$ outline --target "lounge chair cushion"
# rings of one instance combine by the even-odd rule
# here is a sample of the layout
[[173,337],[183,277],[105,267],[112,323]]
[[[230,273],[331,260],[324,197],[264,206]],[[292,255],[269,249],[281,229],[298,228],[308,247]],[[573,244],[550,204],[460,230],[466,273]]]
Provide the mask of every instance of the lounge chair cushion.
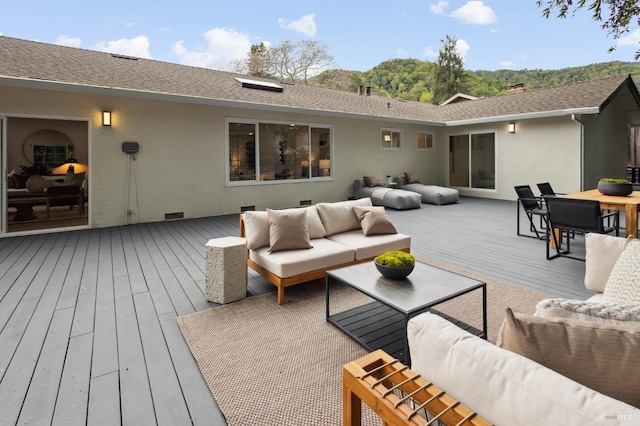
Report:
[[268,251],[272,253],[278,251],[313,248],[311,247],[307,223],[307,214],[306,209],[286,210],[273,210],[267,209],[267,214],[269,222],[269,233],[270,245]]
[[594,425],[606,423],[605,414],[611,410],[622,413],[626,410],[637,413],[633,407],[581,385],[529,359],[496,346],[463,330],[450,322],[432,313],[424,313],[413,318],[408,322],[407,333],[412,363],[411,369],[436,385],[493,424],[502,425]]
[[274,274],[280,277],[285,278],[350,262],[354,261],[354,253],[351,248],[334,242],[326,238],[311,239],[312,248],[305,250],[298,250],[282,251],[270,253],[267,247],[263,247],[249,252],[249,257],[257,264]]
[[498,341],[498,346],[519,354],[543,365],[587,387],[636,407],[640,407],[640,371],[637,367],[640,363],[640,327],[632,327],[562,318],[551,319],[516,313],[508,307]]
[[607,281],[616,262],[619,257],[624,250],[629,240],[622,238],[604,234],[592,233],[585,234],[585,247],[586,251],[585,258],[585,273],[584,284],[586,288],[592,291],[600,293],[604,291]]
[[327,238],[346,247],[349,247],[355,251],[355,260],[360,260],[374,257],[389,250],[399,250],[410,247],[411,238],[407,235],[398,233],[394,234],[375,235],[365,236],[361,230],[356,230],[328,236]]
[[386,234],[394,234],[398,232],[387,215],[384,207],[378,206],[373,207],[359,206],[354,206],[353,209],[360,222],[364,236]]
[[640,240],[634,239],[627,244],[627,245],[617,260],[607,281],[603,294],[605,301],[613,303],[626,304],[633,304],[640,305]]
[[426,185],[419,183],[409,183],[400,187],[403,188],[402,189],[415,192],[421,195],[421,201],[424,203],[439,205],[443,205],[457,203],[459,200],[459,191],[456,189],[433,185]]

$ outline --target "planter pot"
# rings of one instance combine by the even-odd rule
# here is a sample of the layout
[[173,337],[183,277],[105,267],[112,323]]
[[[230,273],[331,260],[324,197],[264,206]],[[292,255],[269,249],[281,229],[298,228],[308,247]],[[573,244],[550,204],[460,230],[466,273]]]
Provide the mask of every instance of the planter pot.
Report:
[[631,183],[626,184],[602,182],[599,182],[597,187],[598,191],[605,195],[616,196],[627,196],[633,192],[633,187]]
[[414,265],[409,267],[399,268],[391,268],[374,262],[376,267],[381,274],[386,278],[394,280],[401,280],[406,278],[414,269]]

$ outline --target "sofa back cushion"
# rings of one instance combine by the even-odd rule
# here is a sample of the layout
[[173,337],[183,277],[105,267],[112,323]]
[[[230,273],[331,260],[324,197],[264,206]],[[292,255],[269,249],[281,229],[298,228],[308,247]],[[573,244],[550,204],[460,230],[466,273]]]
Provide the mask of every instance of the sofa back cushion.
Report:
[[585,234],[585,246],[586,250],[585,265],[585,274],[584,283],[586,288],[592,291],[600,293],[604,292],[605,287],[610,274],[618,258],[627,245],[629,239],[604,234],[592,233]]
[[638,412],[633,407],[581,385],[527,358],[500,348],[459,328],[450,322],[432,313],[424,313],[413,318],[408,322],[407,333],[412,363],[411,369],[439,387],[490,422],[497,425],[573,425],[577,426],[610,424],[616,424],[615,420],[607,420],[606,415],[611,412],[617,413]]
[[327,236],[333,235],[339,233],[361,228],[359,220],[354,213],[353,206],[372,206],[371,198],[363,198],[361,199],[330,203],[320,203],[316,204],[320,218],[324,227]]
[[[269,224],[268,216],[266,211],[247,211],[243,213],[245,229],[245,235],[247,242],[247,248],[253,250],[270,245]],[[286,209],[293,211],[298,211],[302,210],[306,211],[308,232],[311,239],[322,238],[326,233],[324,227],[317,210],[316,206],[309,206],[309,207]]]
[[594,390],[640,408],[640,331],[640,327],[632,327],[563,318],[545,318],[515,313],[508,307],[498,342],[499,346],[526,357]]

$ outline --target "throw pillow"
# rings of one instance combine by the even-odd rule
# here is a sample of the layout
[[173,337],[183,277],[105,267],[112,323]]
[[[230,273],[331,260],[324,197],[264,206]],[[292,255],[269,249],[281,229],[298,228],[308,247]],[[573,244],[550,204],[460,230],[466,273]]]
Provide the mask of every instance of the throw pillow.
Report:
[[608,279],[603,294],[603,298],[605,302],[621,304],[631,304],[640,305],[640,240],[634,239],[629,242],[626,247],[620,255],[614,266]]
[[619,237],[604,234],[592,233],[585,234],[585,246],[586,250],[585,263],[585,274],[584,283],[586,288],[592,291],[602,293],[604,289],[610,274],[618,258],[625,248],[629,240]]
[[243,213],[245,230],[245,236],[247,244],[247,249],[254,250],[264,247],[269,246],[269,223],[267,213],[266,211],[247,211]]
[[81,186],[85,178],[85,176],[86,172],[80,172],[82,173],[75,174],[71,173],[67,173],[65,176],[63,185],[66,186]]
[[273,210],[267,209],[267,214],[269,222],[269,235],[270,245],[269,252],[298,249],[307,249],[312,248],[307,225],[307,213],[306,209],[296,210],[289,209],[285,210]]
[[391,222],[386,212],[384,207],[380,206],[372,207],[368,207],[354,206],[353,209],[354,213],[360,222],[363,232],[365,236],[384,234],[396,234],[397,230]]
[[596,391],[640,408],[640,369],[636,367],[640,364],[640,328],[597,323],[568,319],[550,319],[515,313],[507,307],[506,316],[500,333],[499,346],[528,358]]
[[415,183],[420,183],[419,179],[418,179],[415,171],[411,171],[409,172],[404,172],[404,174],[408,184]]
[[573,300],[558,298],[553,299],[545,299],[539,302],[536,306],[535,316],[546,318],[570,318],[580,320],[609,324],[616,324],[636,327],[640,327],[640,305],[625,305],[602,302],[594,302],[579,300]]
[[377,178],[373,176],[364,176],[363,179],[365,181],[366,185],[370,187],[374,187],[383,186],[382,182]]

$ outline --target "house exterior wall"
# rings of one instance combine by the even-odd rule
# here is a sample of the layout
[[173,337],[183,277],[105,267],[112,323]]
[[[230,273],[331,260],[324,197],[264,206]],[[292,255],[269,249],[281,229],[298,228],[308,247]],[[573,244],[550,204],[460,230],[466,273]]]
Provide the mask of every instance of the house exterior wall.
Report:
[[498,199],[513,200],[517,198],[513,186],[529,184],[537,194],[537,183],[550,182],[557,192],[575,192],[580,190],[580,126],[569,117],[556,117],[515,121],[516,125],[516,133],[507,133],[508,122],[502,122],[470,126],[452,127],[447,128],[443,141],[446,146],[447,135],[471,132],[495,132],[496,144],[496,190],[459,188],[461,195]]
[[584,179],[584,189],[592,189],[596,187],[599,180],[604,177],[626,178],[626,164],[629,139],[629,117],[623,110],[619,102],[614,100],[598,116],[585,116],[581,120],[584,124],[585,156]]
[[[300,200],[310,200],[314,203],[346,199],[353,194],[353,180],[366,175],[374,175],[382,179],[387,175],[397,176],[408,170],[416,170],[422,181],[444,185],[444,146],[436,140],[436,149],[432,151],[416,151],[416,131],[435,131],[427,126],[400,123],[254,110],[73,93],[1,87],[0,92],[0,114],[9,117],[35,117],[39,119],[54,118],[60,120],[87,120],[90,186],[90,211],[92,227],[118,226],[127,223],[127,207],[135,212],[128,222],[164,221],[165,213],[183,212],[185,218],[237,213],[242,206],[254,206],[258,209],[299,206]],[[230,117],[332,125],[332,159],[333,179],[311,182],[298,180],[242,186],[226,186],[226,166],[229,162],[225,155],[226,133],[225,119]],[[391,127],[403,130],[403,149],[399,151],[380,150],[380,127]],[[125,141],[139,142],[140,150],[134,159],[121,151],[121,145]],[[113,124],[110,128],[101,125],[101,110],[113,111]]]

